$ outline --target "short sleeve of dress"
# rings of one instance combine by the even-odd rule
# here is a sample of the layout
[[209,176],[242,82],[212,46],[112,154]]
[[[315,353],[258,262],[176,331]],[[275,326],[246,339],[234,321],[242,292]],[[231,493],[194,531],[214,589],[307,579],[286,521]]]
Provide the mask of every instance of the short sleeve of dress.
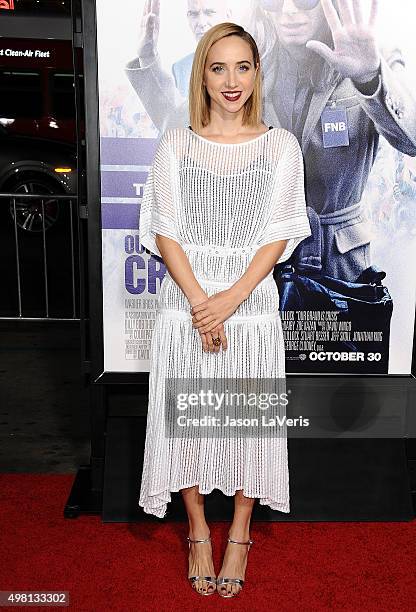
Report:
[[261,238],[258,247],[277,241],[287,239],[288,242],[283,253],[276,263],[282,263],[288,259],[300,242],[312,234],[306,208],[304,181],[304,168],[302,152],[299,144],[295,136],[287,131],[284,136],[286,140],[285,147],[281,160],[278,164],[276,172],[277,173],[272,195],[272,212]]
[[172,178],[174,170],[174,158],[165,133],[161,138],[158,144],[152,165],[149,170],[141,202],[139,224],[139,241],[146,248],[157,255],[162,256],[155,242],[156,234],[159,234],[179,242],[177,228],[174,200],[174,194],[172,186]]

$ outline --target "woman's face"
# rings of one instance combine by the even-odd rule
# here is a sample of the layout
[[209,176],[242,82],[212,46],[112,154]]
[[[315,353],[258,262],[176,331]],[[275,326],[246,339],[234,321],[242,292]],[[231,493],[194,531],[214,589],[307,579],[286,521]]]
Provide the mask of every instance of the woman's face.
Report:
[[276,10],[270,13],[274,18],[277,30],[279,41],[285,46],[304,46],[309,40],[318,39],[321,31],[326,23],[325,17],[320,3],[314,8],[310,10],[302,10],[297,8],[293,0],[279,0],[276,4]]
[[[212,45],[207,55],[204,73],[204,82],[211,100],[211,109],[227,113],[234,113],[239,112],[253,92],[256,74],[256,69],[250,45],[238,36],[231,35],[218,41]],[[225,96],[227,92],[238,94],[232,97]]]

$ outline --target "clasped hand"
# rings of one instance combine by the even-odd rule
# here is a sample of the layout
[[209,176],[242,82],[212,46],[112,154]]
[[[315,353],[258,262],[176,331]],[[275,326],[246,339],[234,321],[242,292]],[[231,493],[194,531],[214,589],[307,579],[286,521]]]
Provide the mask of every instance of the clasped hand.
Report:
[[204,350],[219,350],[219,345],[217,348],[213,343],[213,338],[219,337],[223,348],[227,349],[227,340],[224,331],[223,322],[231,316],[239,306],[240,302],[235,293],[230,289],[226,289],[211,296],[201,303],[192,307],[191,310],[193,327],[199,331],[202,341]]

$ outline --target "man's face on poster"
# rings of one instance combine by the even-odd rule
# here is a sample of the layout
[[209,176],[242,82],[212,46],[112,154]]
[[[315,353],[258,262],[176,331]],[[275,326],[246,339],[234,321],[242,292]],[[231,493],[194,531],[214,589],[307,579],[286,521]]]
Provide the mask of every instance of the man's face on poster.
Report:
[[303,10],[297,6],[294,0],[273,0],[273,11],[270,13],[274,18],[278,36],[281,43],[285,46],[303,46],[311,39],[319,39],[322,30],[326,22],[325,17],[320,2],[313,8],[309,10]]
[[188,0],[188,10],[187,15],[190,26],[197,40],[197,41],[213,26],[219,23],[230,21],[231,13],[227,3],[222,0]]

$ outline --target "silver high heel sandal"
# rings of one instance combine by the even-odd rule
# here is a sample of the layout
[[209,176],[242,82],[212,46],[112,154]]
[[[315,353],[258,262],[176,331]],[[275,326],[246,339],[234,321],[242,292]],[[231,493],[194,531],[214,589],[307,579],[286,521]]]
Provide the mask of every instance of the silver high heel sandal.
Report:
[[[226,594],[222,594],[220,589],[217,588],[219,595],[224,598],[228,598],[233,597],[239,594],[243,587],[245,581],[241,578],[237,578],[219,577],[217,580],[217,587],[221,587],[222,585],[230,583],[239,585],[241,587],[237,593]],[[238,544],[244,545],[248,545],[248,550],[249,552],[251,545],[255,542],[251,539],[246,542],[241,542],[233,540],[228,537],[228,542]]]
[[[198,593],[202,595],[210,595],[216,593],[216,577],[206,576],[192,576],[187,578],[190,582],[193,589]],[[198,591],[195,586],[195,582],[202,580],[208,583],[207,590],[211,584],[215,587],[211,591],[203,592]],[[189,550],[192,543],[204,543],[210,541],[210,535],[208,538],[200,540],[193,540],[187,537],[189,544]]]

